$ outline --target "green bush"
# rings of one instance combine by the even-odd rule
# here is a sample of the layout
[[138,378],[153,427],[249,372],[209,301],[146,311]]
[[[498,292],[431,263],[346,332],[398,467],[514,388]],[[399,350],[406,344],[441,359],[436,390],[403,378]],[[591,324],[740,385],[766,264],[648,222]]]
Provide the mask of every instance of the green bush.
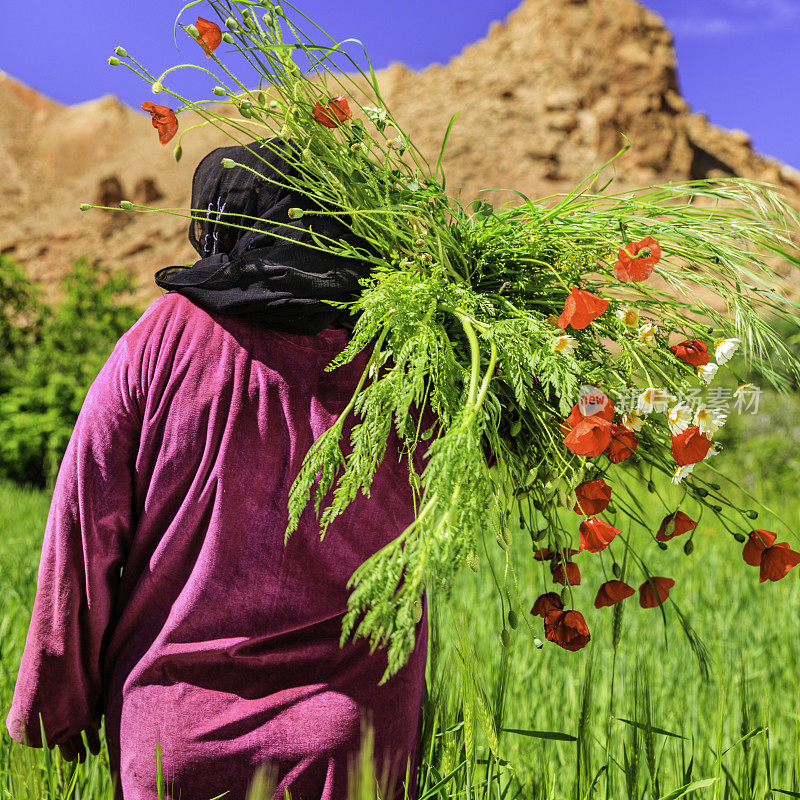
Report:
[[135,290],[134,276],[127,270],[108,271],[100,265],[89,265],[86,255],[76,259],[60,284],[65,298],[54,308],[42,301],[40,287],[30,284],[18,265],[5,256],[0,256],[0,344],[3,348],[0,358],[0,476],[38,487],[52,486],[62,457],[87,391],[120,337],[143,313],[121,299]]

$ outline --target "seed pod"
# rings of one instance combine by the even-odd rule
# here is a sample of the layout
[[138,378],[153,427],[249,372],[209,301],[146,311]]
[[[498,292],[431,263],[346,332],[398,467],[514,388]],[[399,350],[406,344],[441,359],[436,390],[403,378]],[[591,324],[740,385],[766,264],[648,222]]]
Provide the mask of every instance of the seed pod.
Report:
[[239,106],[239,112],[243,118],[250,118],[253,116],[252,115],[251,111],[243,106]]
[[518,617],[516,613],[513,609],[510,609],[508,613],[508,623],[512,629],[516,629],[518,625]]
[[121,61],[117,58],[114,56],[112,56],[108,58],[108,63],[113,66],[115,66],[121,64]]
[[298,219],[302,217],[304,213],[302,209],[295,207],[291,207],[293,208],[288,209],[288,217],[291,219]]
[[226,32],[224,33],[223,33],[221,38],[224,42],[229,44],[233,44],[235,40],[233,38],[230,33]]
[[122,57],[127,57],[128,55],[127,51],[121,46],[117,46],[114,51],[115,54]]
[[92,206],[89,204],[83,203],[81,204],[80,205],[80,210],[83,211],[89,210]]
[[621,579],[622,571],[620,565],[615,561],[612,566],[612,572],[617,579]]
[[199,31],[193,24],[189,24],[185,29],[188,34],[194,38],[199,38]]
[[513,540],[512,534],[510,528],[504,525],[502,532],[503,538],[508,547],[511,547]]
[[231,30],[238,30],[240,26],[237,20],[232,17],[228,17],[225,21],[225,26]]
[[693,541],[689,538],[684,545],[684,552],[687,556],[691,554],[694,548]]
[[499,547],[505,551],[507,551],[509,546],[504,537],[499,533],[495,537],[497,543]]
[[222,160],[222,164],[223,168],[232,168],[236,166],[236,162],[232,159],[228,158],[223,158]]
[[240,108],[249,110],[252,108],[252,104],[253,103],[249,100],[245,99],[240,102]]
[[224,96],[227,94],[227,90],[223,87],[219,86],[216,86],[212,88],[212,93],[217,96]]
[[474,572],[479,572],[480,568],[480,562],[477,556],[474,552],[467,553],[466,562],[468,567]]
[[132,207],[132,202],[125,200],[121,200],[119,203],[120,208],[124,209],[125,210],[130,210]]
[[516,420],[510,425],[509,432],[511,437],[516,438],[521,431],[522,424],[520,420]]
[[510,644],[510,635],[507,629],[503,628],[500,634],[501,643],[503,647],[508,647]]

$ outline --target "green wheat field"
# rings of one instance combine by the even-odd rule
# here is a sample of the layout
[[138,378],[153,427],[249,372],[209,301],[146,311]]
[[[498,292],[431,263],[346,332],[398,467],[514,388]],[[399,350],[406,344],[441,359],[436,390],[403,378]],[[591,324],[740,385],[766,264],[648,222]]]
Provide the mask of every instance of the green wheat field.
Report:
[[[614,647],[615,608],[593,609],[594,593],[604,579],[599,558],[585,552],[578,556],[583,585],[574,589],[576,607],[584,613],[593,639],[581,652],[567,652],[546,641],[540,650],[533,639],[545,640],[541,620],[528,613],[535,597],[551,588],[542,564],[533,559],[529,534],[516,527],[513,542],[521,604],[518,625],[513,630],[500,610],[507,580],[512,600],[516,597],[512,575],[505,576],[505,555],[488,531],[480,576],[464,569],[446,604],[442,590],[430,586],[431,657],[424,717],[418,798],[427,798],[604,798],[800,798],[800,605],[800,583],[797,568],[780,582],[758,584],[758,570],[743,563],[740,543],[706,515],[694,534],[694,553],[683,554],[684,537],[677,537],[657,558],[651,533],[680,497],[680,488],[659,484],[654,495],[643,482],[639,498],[652,530],[629,530],[640,553],[659,564],[659,573],[677,579],[671,594],[707,651],[707,675],[668,602],[665,628],[660,609],[640,609],[635,596],[619,606]],[[757,508],[747,493],[759,498],[781,518],[761,509],[755,527],[773,530],[796,548],[800,521],[800,422],[798,398],[764,395],[758,414],[731,415],[723,440],[727,448],[714,464],[740,484],[729,492],[745,508]],[[6,720],[34,597],[38,562],[50,494],[0,482],[0,696]],[[3,724],[0,746],[0,797],[17,800],[114,798],[105,748],[81,764],[62,760],[58,750],[25,748],[11,740]],[[386,797],[370,773],[369,737],[351,784],[351,798]],[[266,770],[255,776],[249,800],[272,797],[271,776]],[[508,648],[499,639],[503,626],[511,634]],[[631,573],[628,582],[637,587],[641,577]],[[485,579],[491,564],[497,584]]]

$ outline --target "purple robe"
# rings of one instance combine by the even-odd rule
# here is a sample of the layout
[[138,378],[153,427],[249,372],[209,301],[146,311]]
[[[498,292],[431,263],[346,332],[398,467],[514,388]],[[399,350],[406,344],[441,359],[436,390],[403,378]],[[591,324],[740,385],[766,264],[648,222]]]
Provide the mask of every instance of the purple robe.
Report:
[[[175,291],[160,296],[120,339],[88,391],[59,469],[46,525],[32,616],[6,727],[14,739],[40,748],[39,712],[50,744],[62,743],[104,715],[112,775],[120,775],[115,800],[156,800],[155,742],[158,729],[165,775],[177,800],[207,800],[228,790],[225,800],[242,800],[257,765],[268,760],[278,768],[278,799],[287,787],[295,800],[345,800],[348,763],[360,745],[362,716],[374,724],[376,768],[387,758],[401,788],[409,758],[414,798],[428,636],[426,596],[410,662],[380,688],[377,684],[387,664],[385,648],[370,654],[368,640],[349,641],[340,649],[338,639],[349,592],[345,584],[357,566],[400,533],[414,518],[407,464],[394,430],[368,499],[361,494],[320,540],[311,502],[285,546],[288,492],[306,451],[344,409],[369,357],[368,347],[349,364],[327,373],[323,368],[348,340],[345,329],[327,329],[315,336],[280,333],[236,317],[206,311]],[[347,422],[342,447],[348,453],[351,422]]]

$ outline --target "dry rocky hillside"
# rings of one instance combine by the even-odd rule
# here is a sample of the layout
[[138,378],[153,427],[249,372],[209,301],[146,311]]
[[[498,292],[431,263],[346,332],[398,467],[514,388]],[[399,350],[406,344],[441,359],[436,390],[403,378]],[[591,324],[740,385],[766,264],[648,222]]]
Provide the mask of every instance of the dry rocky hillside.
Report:
[[[661,18],[632,0],[525,0],[503,23],[493,22],[485,38],[469,46],[445,65],[435,64],[417,73],[396,62],[377,74],[387,104],[424,154],[434,163],[450,116],[460,109],[444,158],[448,192],[460,190],[462,203],[483,195],[496,205],[515,199],[511,192],[478,193],[496,187],[512,187],[533,198],[567,190],[619,150],[625,133],[634,145],[617,163],[617,190],[663,181],[729,175],[761,179],[782,186],[793,204],[800,206],[800,173],[754,152],[746,132],[722,130],[690,110],[678,87],[672,39]],[[193,166],[213,147],[229,143],[222,133],[205,128],[189,133],[183,141],[184,159],[175,164],[171,144],[161,147],[147,114],[130,108],[111,95],[73,106],[61,106],[0,72],[0,249],[25,265],[32,279],[43,282],[48,298],[57,298],[57,280],[74,257],[84,253],[108,266],[131,268],[138,280],[137,302],[143,307],[162,293],[151,277],[160,266],[192,263],[197,257],[187,238],[187,220],[162,213],[143,214],[77,209],[81,201],[114,206],[121,198],[162,207],[188,207]],[[141,98],[166,103],[173,98],[154,98],[143,82]],[[179,117],[183,129],[192,123],[191,114]]]

